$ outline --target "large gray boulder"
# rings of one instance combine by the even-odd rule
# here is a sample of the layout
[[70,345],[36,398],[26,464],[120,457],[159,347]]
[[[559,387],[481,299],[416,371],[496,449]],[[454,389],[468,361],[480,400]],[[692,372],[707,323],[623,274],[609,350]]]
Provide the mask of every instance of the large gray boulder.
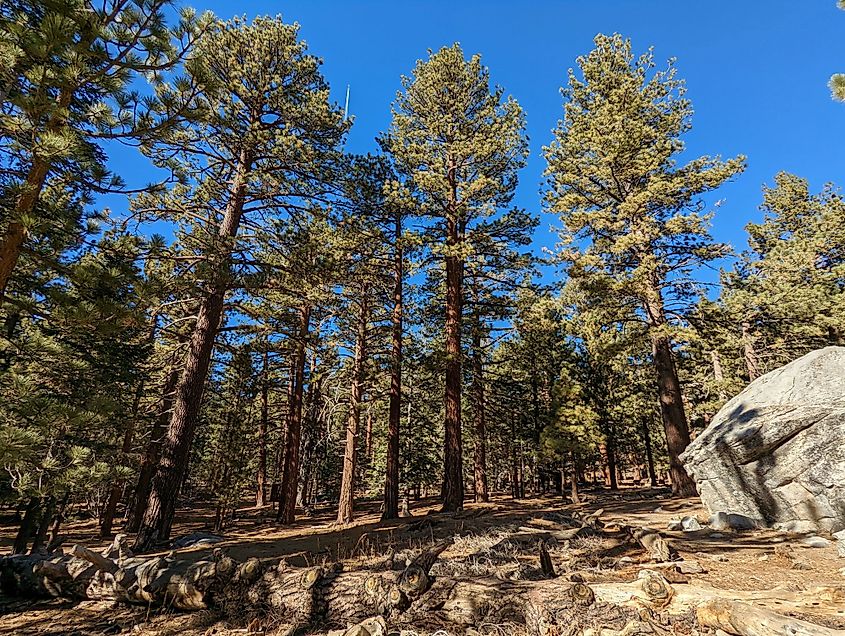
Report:
[[808,354],[755,380],[721,409],[709,425],[680,456],[689,474],[695,479],[703,502],[711,512],[723,511],[742,514],[770,525],[777,524],[834,532],[845,529],[845,347],[828,347]]

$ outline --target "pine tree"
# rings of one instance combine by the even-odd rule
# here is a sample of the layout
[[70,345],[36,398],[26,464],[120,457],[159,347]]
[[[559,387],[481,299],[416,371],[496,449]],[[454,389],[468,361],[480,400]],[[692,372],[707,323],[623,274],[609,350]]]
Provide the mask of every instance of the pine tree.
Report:
[[[136,207],[183,224],[188,229],[182,235],[198,251],[197,264],[205,281],[198,313],[174,399],[173,413],[136,543],[138,549],[149,549],[155,542],[169,537],[178,491],[183,480],[217,333],[224,315],[224,302],[238,270],[253,267],[248,246],[237,236],[242,223],[260,224],[266,211],[296,214],[309,199],[324,196],[337,161],[336,147],[347,127],[339,110],[328,103],[328,88],[319,72],[319,62],[297,38],[298,27],[271,18],[259,18],[249,25],[238,19],[218,25],[198,43],[187,69],[203,88],[201,117],[192,125],[159,139],[152,151],[157,163],[183,169],[185,181],[164,195],[141,199]],[[303,324],[306,331],[311,308],[303,307]]]
[[403,91],[399,93],[393,107],[393,119],[386,143],[398,171],[409,179],[421,204],[421,212],[433,220],[431,232],[436,239],[435,249],[445,264],[446,309],[445,332],[446,355],[445,370],[445,423],[443,509],[451,512],[463,508],[463,480],[461,426],[461,330],[464,293],[464,265],[469,254],[466,233],[472,222],[509,203],[514,193],[518,170],[524,163],[527,152],[522,111],[513,98],[503,99],[503,89],[490,87],[489,73],[477,54],[467,61],[460,46],[456,44],[431,54],[427,60],[418,62],[411,77],[402,78]]
[[92,247],[77,256],[77,262],[65,270],[65,276],[40,289],[43,296],[36,315],[20,317],[1,347],[6,361],[0,375],[0,459],[8,469],[15,497],[29,503],[15,543],[15,552],[25,551],[32,526],[40,519],[33,552],[43,549],[47,530],[69,499],[109,490],[110,485],[130,475],[123,456],[123,431],[129,430],[137,416],[136,389],[144,381],[149,350],[148,327],[142,304],[136,303],[142,280],[136,265],[140,242],[132,237],[107,233]]
[[762,209],[764,213],[763,223],[746,225],[750,249],[742,254],[735,269],[724,274],[720,305],[735,340],[740,340],[747,376],[750,380],[821,346],[842,344],[845,339],[845,296],[842,291],[842,282],[845,278],[845,254],[842,247],[845,236],[845,201],[836,187],[828,183],[819,194],[810,193],[808,181],[788,173],[778,173],[773,187],[764,187]]
[[568,86],[562,91],[566,101],[564,118],[556,129],[554,141],[545,149],[549,190],[547,196],[549,210],[558,214],[564,225],[561,235],[565,247],[560,257],[568,264],[569,276],[580,280],[587,291],[624,307],[638,306],[640,318],[648,324],[673,477],[673,493],[685,495],[695,494],[695,487],[677,458],[689,442],[689,432],[674,358],[669,314],[685,310],[696,294],[690,278],[695,267],[726,255],[726,247],[711,241],[700,195],[714,189],[743,170],[743,158],[724,161],[704,156],[679,167],[676,158],[683,148],[682,135],[689,130],[692,109],[671,60],[667,69],[656,71],[652,52],[635,58],[629,41],[618,35],[598,35],[595,50],[578,59],[582,78],[570,70]]
[[138,91],[138,80],[145,77],[159,90],[162,77],[179,64],[198,35],[208,26],[208,17],[197,19],[191,9],[182,10],[178,24],[168,29],[164,15],[173,8],[173,0],[141,0],[131,3],[115,0],[99,3],[68,1],[14,0],[0,4],[0,57],[4,67],[0,75],[0,93],[3,97],[3,116],[0,120],[0,144],[4,174],[0,213],[0,302],[29,236],[41,238],[54,232],[84,227],[80,206],[65,207],[43,196],[45,188],[68,192],[86,204],[92,192],[123,189],[123,180],[107,169],[106,143],[117,140],[144,143],[177,124],[189,107],[194,87],[184,85],[180,91],[150,90],[146,95]]

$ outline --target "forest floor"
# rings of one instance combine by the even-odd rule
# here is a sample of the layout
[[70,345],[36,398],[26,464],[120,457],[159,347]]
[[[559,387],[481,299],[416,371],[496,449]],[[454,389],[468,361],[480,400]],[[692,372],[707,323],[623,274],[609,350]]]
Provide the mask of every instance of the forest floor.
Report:
[[[496,495],[489,504],[468,504],[464,513],[454,516],[436,515],[437,501],[421,501],[412,506],[413,517],[392,522],[379,522],[378,503],[365,502],[358,506],[356,523],[343,527],[334,523],[334,511],[327,506],[287,527],[274,526],[270,509],[243,508],[223,533],[223,542],[179,551],[195,551],[198,558],[220,546],[238,561],[253,557],[271,561],[284,557],[294,567],[343,561],[346,568],[363,567],[391,551],[419,548],[451,535],[456,540],[441,557],[432,574],[500,577],[513,580],[538,567],[538,552],[511,548],[507,558],[484,559],[508,541],[525,529],[539,528],[556,514],[580,511],[583,515],[603,508],[602,523],[652,527],[662,533],[686,562],[698,564],[700,571],[688,575],[697,585],[732,590],[806,589],[819,586],[845,587],[845,559],[838,558],[835,543],[819,548],[771,530],[715,533],[707,528],[694,532],[666,531],[669,521],[692,515],[703,521],[708,517],[698,499],[673,499],[665,489],[629,489],[614,492],[597,490],[584,493],[585,501],[578,505],[566,504],[554,496],[518,500]],[[129,634],[205,636],[248,633],[242,626],[229,626],[210,611],[187,613],[93,601],[70,603],[57,600],[37,602],[0,597],[0,634],[67,636]],[[610,545],[601,537],[587,537],[550,551],[558,572],[579,573],[589,582],[632,581],[643,564],[626,544]],[[173,537],[210,530],[214,509],[198,507],[178,512]],[[67,546],[78,543],[97,549],[110,543],[96,538],[96,521],[70,521],[63,530]],[[8,553],[16,529],[9,519],[0,520],[0,554]],[[840,616],[825,618],[830,627],[845,628],[845,608]]]

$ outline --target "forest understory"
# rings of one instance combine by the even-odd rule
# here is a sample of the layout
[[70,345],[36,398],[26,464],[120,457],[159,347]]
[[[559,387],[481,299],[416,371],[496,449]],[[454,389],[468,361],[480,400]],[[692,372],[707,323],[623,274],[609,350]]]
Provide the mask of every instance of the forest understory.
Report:
[[[242,508],[219,542],[181,549],[168,556],[187,562],[218,560],[224,555],[240,565],[258,558],[262,572],[280,573],[278,581],[296,580],[295,590],[285,590],[285,604],[254,603],[237,574],[223,583],[207,609],[178,610],[173,599],[160,604],[132,604],[120,601],[1,598],[0,634],[78,635],[121,634],[174,635],[328,633],[334,630],[347,636],[379,636],[387,633],[516,635],[559,636],[583,631],[596,636],[694,634],[723,632],[751,636],[789,632],[817,636],[840,636],[845,626],[845,570],[834,545],[811,547],[807,538],[768,530],[715,532],[704,525],[697,531],[667,531],[668,522],[689,516],[705,522],[707,515],[697,499],[671,498],[668,490],[631,488],[618,491],[588,490],[581,505],[566,504],[554,497],[515,500],[497,495],[489,504],[470,504],[461,512],[444,516],[435,500],[422,500],[412,507],[413,517],[381,523],[378,503],[363,504],[356,523],[338,526],[332,509],[320,510],[288,527],[273,525],[271,508]],[[211,507],[182,511],[174,531],[175,538],[209,531],[215,514]],[[109,546],[108,540],[91,541],[91,522],[78,521],[66,525],[65,554],[75,542],[99,553]],[[382,599],[366,603],[373,579],[398,582],[408,597],[394,607]],[[422,553],[433,555],[418,592],[407,590],[407,574]],[[642,534],[643,526],[657,531],[663,542]],[[730,621],[731,607],[749,620]],[[10,536],[6,518],[0,536]]]

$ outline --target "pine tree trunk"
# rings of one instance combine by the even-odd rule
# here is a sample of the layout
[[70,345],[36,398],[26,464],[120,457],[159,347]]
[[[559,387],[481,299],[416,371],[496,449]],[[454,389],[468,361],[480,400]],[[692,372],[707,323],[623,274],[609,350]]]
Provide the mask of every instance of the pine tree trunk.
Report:
[[[611,490],[618,490],[617,468],[616,447],[616,441],[614,432],[611,432],[606,435],[606,442],[602,449],[602,453],[605,460],[604,471],[605,485]],[[612,430],[613,425],[608,423],[608,430]]]
[[655,468],[650,434],[647,419],[641,419],[641,427],[646,454],[648,473],[651,487],[657,487],[657,478]]
[[47,496],[42,505],[42,513],[30,552],[32,556],[40,553],[45,550],[47,543],[48,531],[56,510],[56,502],[54,496]]
[[[114,519],[116,513],[117,507],[124,490],[125,480],[119,479],[114,482],[110,487],[108,497],[101,517],[100,526],[100,537],[103,538],[111,537]],[[132,448],[132,442],[134,435],[134,420],[127,425],[127,430],[125,431],[120,453],[121,458],[125,461],[129,454]]]
[[368,464],[372,463],[374,450],[373,443],[373,421],[372,406],[370,402],[367,408],[367,413],[365,429],[365,443],[364,441],[366,459]]
[[341,524],[350,523],[353,519],[355,482],[357,463],[357,451],[360,422],[364,367],[367,353],[367,341],[369,316],[368,297],[369,291],[368,286],[365,282],[361,289],[355,351],[353,364],[350,408],[347,420],[346,439],[337,520]]
[[[444,480],[442,492],[443,503],[442,510],[446,512],[460,511],[463,507],[463,480],[461,426],[461,355],[461,324],[462,302],[463,264],[461,257],[450,253],[446,258],[446,319],[445,324],[446,342],[445,398]],[[447,219],[447,245],[450,250],[457,250],[460,246],[457,218],[451,215]]]
[[174,394],[180,375],[174,356],[162,393],[162,401],[160,410],[154,422],[149,441],[142,458],[138,480],[135,490],[131,513],[124,530],[133,533],[137,532],[140,527],[149,497],[153,477],[158,465],[163,436],[171,416],[174,399]]
[[685,450],[690,441],[689,431],[682,401],[680,385],[668,337],[659,336],[653,339],[653,351],[658,380],[661,410],[666,437],[673,494],[677,496],[695,496],[697,492],[695,483],[687,474],[679,458],[680,454]]
[[511,442],[510,447],[511,451],[510,455],[511,463],[511,493],[513,499],[520,499],[519,482],[519,471],[517,459],[516,436],[516,417],[512,414],[511,421]]
[[299,310],[300,325],[296,345],[293,390],[289,407],[288,429],[285,442],[284,464],[280,489],[280,500],[277,515],[277,521],[284,524],[292,524],[295,519],[295,512],[300,470],[299,461],[299,454],[302,429],[303,397],[306,356],[306,343],[309,332],[312,307],[304,303]]
[[573,504],[581,503],[578,486],[578,477],[577,456],[574,450],[571,454],[571,466],[572,466],[570,478],[570,488],[571,486],[570,494],[571,500]]
[[12,554],[26,554],[30,537],[37,518],[40,507],[40,500],[36,497],[32,497],[28,503],[13,544]]
[[231,186],[228,203],[218,233],[225,247],[217,257],[216,278],[208,295],[201,301],[197,319],[184,362],[184,368],[176,390],[173,411],[168,430],[162,445],[159,467],[153,479],[146,509],[138,534],[135,547],[137,551],[149,550],[156,543],[169,538],[177,501],[177,496],[184,479],[216,338],[222,318],[230,268],[229,263],[243,212],[247,179],[252,160],[246,150],[242,150]]
[[[15,269],[27,237],[28,231],[22,220],[33,215],[46,181],[51,166],[49,162],[37,156],[34,156],[13,211],[6,233],[0,242],[0,304],[3,301],[9,281]],[[64,124],[64,112],[70,104],[74,94],[72,88],[63,88],[58,95],[56,113],[46,122],[45,131],[52,134],[59,131]]]
[[397,211],[395,219],[393,278],[393,306],[391,318],[391,339],[392,343],[390,388],[389,397],[389,416],[388,427],[383,519],[393,519],[399,516],[399,489],[400,431],[402,384],[403,304],[403,251],[401,241],[402,226],[401,221],[401,213]]
[[[118,479],[111,485],[107,499],[100,522],[100,538],[111,537],[114,519],[118,504],[123,494],[125,486],[125,479]],[[135,394],[130,418],[126,424],[120,452],[120,463],[127,466],[134,438],[135,429],[139,416],[141,399],[144,392],[144,381],[139,381]],[[149,341],[154,342],[157,323],[158,319],[154,318]]]
[[261,405],[258,440],[258,464],[256,478],[257,485],[256,492],[256,507],[265,506],[268,498],[267,485],[267,442],[269,411],[269,361],[268,344],[265,340],[265,349],[263,353],[262,381],[261,390]]
[[751,325],[748,321],[742,322],[742,338],[744,359],[747,371],[749,377],[749,381],[753,381],[761,375],[759,361],[755,349],[753,336],[751,332]]
[[689,431],[682,398],[681,388],[669,337],[665,332],[666,326],[665,308],[659,286],[655,283],[644,306],[651,335],[653,360],[657,378],[659,399],[666,438],[670,469],[672,491],[675,496],[695,496],[697,492],[695,482],[689,477],[678,457],[686,448],[690,441]]
[[485,397],[482,354],[481,349],[481,328],[479,318],[476,314],[473,332],[473,371],[472,375],[473,405],[473,411],[475,423],[474,468],[474,493],[476,502],[489,502],[488,484],[486,470],[486,426]]

